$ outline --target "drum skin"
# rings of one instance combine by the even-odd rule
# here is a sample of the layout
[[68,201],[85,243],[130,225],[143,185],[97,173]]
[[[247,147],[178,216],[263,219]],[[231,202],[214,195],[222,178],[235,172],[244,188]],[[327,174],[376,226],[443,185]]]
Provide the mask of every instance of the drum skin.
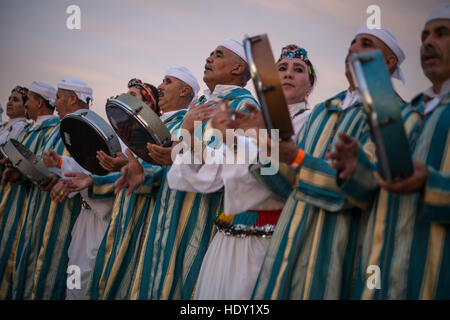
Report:
[[48,177],[50,172],[42,162],[28,149],[15,139],[9,139],[5,144],[1,146],[2,152],[11,164],[25,176],[30,180],[37,184],[41,186],[45,186],[52,180]]
[[[286,140],[290,139],[294,132],[287,104],[284,95],[267,34],[244,38],[244,46],[256,92],[261,106],[264,119],[267,129],[279,129],[279,136],[281,140]],[[267,133],[270,135],[270,131]]]
[[171,145],[171,134],[167,128],[156,113],[152,110],[143,102],[131,95],[127,94],[122,94],[114,98],[108,99],[106,106],[106,113],[111,125],[117,134],[128,147],[143,160],[153,164],[153,159],[149,156],[146,146],[148,142],[162,146],[167,147]]
[[117,152],[121,151],[120,143],[116,134],[106,121],[94,112],[87,109],[81,109],[73,113],[66,115],[62,120],[60,126],[60,134],[65,146],[73,158],[85,169],[96,175],[105,175],[110,172],[101,167],[96,156],[98,151],[102,150],[107,154],[114,157]]

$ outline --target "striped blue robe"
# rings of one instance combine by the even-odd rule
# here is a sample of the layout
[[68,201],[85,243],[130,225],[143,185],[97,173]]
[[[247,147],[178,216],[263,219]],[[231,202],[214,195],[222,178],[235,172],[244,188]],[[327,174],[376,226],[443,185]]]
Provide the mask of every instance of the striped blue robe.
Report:
[[[12,280],[14,269],[14,262],[12,257],[15,252],[17,244],[20,226],[23,224],[25,214],[23,209],[28,200],[31,182],[22,177],[17,183],[0,186],[2,195],[0,206],[0,216],[2,217],[0,227],[0,299],[12,299]],[[17,140],[35,154],[40,150],[52,131],[59,123],[59,118],[55,117],[44,121],[34,128],[30,125],[24,128],[24,131],[18,136]]]
[[[361,152],[357,169],[360,174],[350,178],[342,184],[342,189],[349,198],[363,204],[372,204],[369,221],[364,239],[353,298],[358,299],[450,299],[450,114],[450,93],[442,98],[438,106],[430,114],[424,115],[425,95],[421,94],[415,98],[403,109],[403,119],[411,149],[413,160],[427,165],[428,177],[424,191],[408,195],[397,195],[378,188],[370,173],[378,166],[371,163]],[[379,268],[380,274],[374,273],[368,266]]]
[[[177,191],[170,188],[165,176],[170,168],[165,166],[162,182],[156,200],[154,211],[146,234],[145,245],[143,249],[132,289],[132,299],[191,299],[203,259],[214,233],[214,219],[223,209],[222,199],[223,191],[207,194]],[[243,88],[237,88],[226,92],[218,97],[229,101],[229,108],[241,111],[246,111],[245,104],[247,103],[258,106],[258,104],[249,91]],[[202,127],[205,131],[211,126],[209,121],[202,123]],[[199,104],[205,103],[207,99],[199,98]],[[212,141],[204,135],[203,138],[210,142]]]
[[[131,286],[138,262],[140,252],[143,245],[144,234],[152,214],[156,195],[162,178],[163,167],[149,164],[141,160],[140,161],[147,173],[147,182],[130,196],[126,196],[127,189],[121,191],[116,198],[110,223],[98,251],[93,272],[88,287],[87,297],[91,299],[129,299],[131,295]],[[100,198],[114,196],[114,184],[120,176],[119,172],[102,177],[93,176],[94,183],[88,194],[94,198]],[[164,121],[164,123],[173,135],[181,126],[183,118],[188,110],[180,110]]]
[[[358,254],[357,246],[363,233],[366,218],[358,207],[347,201],[336,184],[336,171],[330,168],[328,162],[324,160],[326,153],[331,150],[338,138],[336,132],[343,132],[355,138],[362,144],[366,144],[368,153],[374,156],[375,152],[373,144],[369,142],[369,130],[365,114],[361,103],[356,103],[344,110],[341,108],[346,92],[342,92],[334,97],[316,106],[299,134],[298,146],[305,151],[305,157],[295,180],[294,187],[290,193],[277,224],[255,287],[253,295],[253,299],[334,299],[347,298],[351,296],[354,261]],[[275,192],[281,195],[289,193],[289,186],[284,182],[277,185]]]
[[[81,208],[81,199],[79,194],[60,203],[53,202],[50,197],[50,192],[45,192],[37,186],[32,186],[30,192],[28,203],[24,209],[26,215],[22,226],[15,256],[16,275],[13,279],[13,298],[18,299],[65,299],[68,259],[67,249],[70,243],[72,229]],[[44,150],[53,149],[60,155],[69,156],[59,133],[59,125],[53,130],[39,153],[40,158]]]

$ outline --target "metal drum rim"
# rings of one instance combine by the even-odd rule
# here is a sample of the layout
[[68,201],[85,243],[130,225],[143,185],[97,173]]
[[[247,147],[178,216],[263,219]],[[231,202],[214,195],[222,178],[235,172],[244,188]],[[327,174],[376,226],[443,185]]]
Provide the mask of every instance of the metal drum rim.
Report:
[[[116,136],[117,140],[117,144],[119,148],[117,151],[112,150],[113,145],[108,138],[108,137],[104,132],[103,128],[100,128],[95,122],[91,121],[82,115],[81,115],[79,111],[82,110],[84,112],[88,111],[97,115],[94,111],[87,109],[80,109],[73,113],[66,115],[61,121],[61,122],[65,120],[63,119],[67,119],[71,118],[75,120],[80,120],[87,124],[95,130],[103,139],[106,143],[108,150],[111,155],[115,155],[116,153],[121,151],[120,144],[118,140],[116,132],[113,129],[111,133]],[[104,119],[99,116],[102,120]],[[107,125],[106,121],[105,122]]]
[[[130,108],[131,107],[124,102],[116,98],[111,98],[113,99],[108,99],[108,100],[105,107],[106,111],[106,113],[110,122],[111,122],[109,113],[108,112],[108,108],[111,108],[111,105],[115,107],[119,107],[123,110],[129,115],[138,121],[143,129],[160,145],[163,144],[161,140],[155,133],[149,125],[147,121],[139,114],[136,114],[134,110]],[[170,135],[170,131],[163,124],[164,128],[166,128]]]

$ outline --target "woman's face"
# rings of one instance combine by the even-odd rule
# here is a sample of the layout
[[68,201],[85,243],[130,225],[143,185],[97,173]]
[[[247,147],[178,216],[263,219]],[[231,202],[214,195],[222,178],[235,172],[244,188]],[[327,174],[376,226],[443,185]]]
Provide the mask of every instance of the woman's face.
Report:
[[133,96],[142,101],[143,101],[143,98],[141,94],[139,89],[133,86],[131,87],[130,87],[127,93]]
[[285,97],[288,104],[292,104],[301,102],[305,101],[306,94],[311,90],[311,84],[309,79],[308,68],[305,62],[298,58],[290,59],[284,57],[277,65],[279,75]]
[[22,95],[15,91],[13,91],[10,96],[7,104],[7,108],[6,113],[10,119],[21,117],[25,117],[25,106],[23,102],[23,98]]

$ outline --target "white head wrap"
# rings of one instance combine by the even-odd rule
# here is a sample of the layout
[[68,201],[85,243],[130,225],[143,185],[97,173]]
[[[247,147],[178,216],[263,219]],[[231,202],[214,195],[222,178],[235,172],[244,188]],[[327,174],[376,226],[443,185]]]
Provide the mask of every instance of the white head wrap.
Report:
[[386,44],[393,52],[396,56],[398,60],[396,69],[392,75],[392,77],[400,80],[405,84],[405,79],[402,71],[400,67],[401,63],[405,60],[406,56],[396,38],[387,30],[383,28],[377,29],[378,28],[373,29],[369,29],[367,26],[363,26],[357,31],[356,35],[363,34],[368,34],[374,36]]
[[87,97],[88,98],[92,101],[93,101],[93,91],[91,87],[89,86],[83,81],[77,78],[67,78],[58,83],[58,88],[73,91],[82,102],[88,103]]
[[31,91],[39,95],[46,100],[48,100],[51,105],[53,106],[56,99],[56,89],[52,86],[46,83],[38,81],[34,81],[29,88],[29,91]]
[[450,3],[442,3],[444,4],[439,4],[431,13],[427,19],[425,24],[429,22],[430,21],[438,19],[450,19]]
[[200,87],[197,80],[190,70],[183,66],[176,66],[169,68],[167,72],[166,71],[166,76],[172,76],[184,82],[190,86],[193,90],[194,94],[194,99],[196,98],[198,93],[200,89]]
[[239,42],[235,40],[231,39],[225,39],[217,46],[222,46],[232,51],[240,57],[247,63],[247,58],[244,49],[243,45]]

